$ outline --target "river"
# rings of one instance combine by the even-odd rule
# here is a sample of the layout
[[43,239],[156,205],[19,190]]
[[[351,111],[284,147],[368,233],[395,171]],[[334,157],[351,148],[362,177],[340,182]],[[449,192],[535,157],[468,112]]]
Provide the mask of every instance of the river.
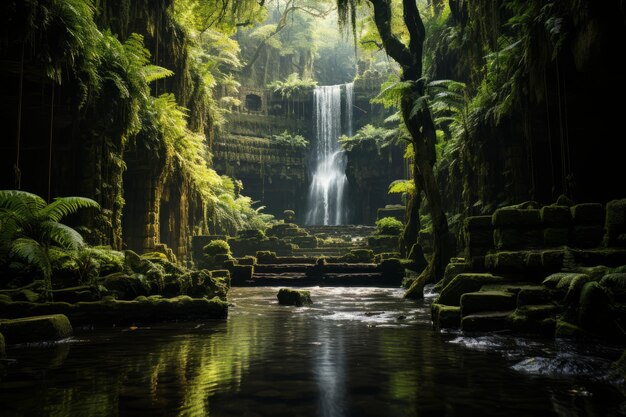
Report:
[[579,344],[497,335],[469,337],[457,332],[441,333],[432,330],[429,305],[432,295],[419,302],[404,300],[400,289],[352,288],[311,288],[314,306],[303,308],[279,306],[276,301],[277,288],[234,288],[229,296],[233,305],[227,321],[175,323],[107,329],[77,329],[75,338],[59,343],[8,348],[8,356],[16,361],[0,371],[0,416],[8,416],[310,416],[336,417],[361,416],[595,416],[618,415],[626,413],[621,380],[609,374],[610,364],[621,353],[618,347]]

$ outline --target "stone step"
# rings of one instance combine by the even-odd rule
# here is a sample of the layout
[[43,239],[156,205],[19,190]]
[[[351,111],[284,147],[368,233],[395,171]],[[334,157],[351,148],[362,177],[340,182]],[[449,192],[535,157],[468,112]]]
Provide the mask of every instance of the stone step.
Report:
[[506,311],[515,309],[517,302],[515,294],[503,291],[480,291],[462,294],[460,301],[461,313],[462,317],[483,312]]
[[461,322],[461,330],[469,332],[486,332],[511,330],[511,323],[509,318],[514,311],[498,311],[494,312],[490,312],[478,313],[462,317]]
[[48,341],[56,341],[73,336],[73,329],[66,315],[60,314],[53,314],[51,315],[46,315],[13,319],[6,319],[0,320],[0,331],[4,336],[7,344],[15,344]]
[[243,286],[349,286],[367,286],[382,287],[399,286],[401,283],[401,278],[385,276],[381,273],[328,273],[323,276],[313,277],[300,273],[285,273],[281,274],[263,273],[255,274],[252,279],[240,284]]

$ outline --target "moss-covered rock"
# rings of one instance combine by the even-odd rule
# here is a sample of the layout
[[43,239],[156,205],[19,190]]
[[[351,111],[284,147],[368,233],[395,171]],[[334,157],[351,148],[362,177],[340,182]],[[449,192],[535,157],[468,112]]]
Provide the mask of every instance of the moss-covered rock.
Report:
[[565,291],[556,291],[543,286],[531,286],[533,287],[521,288],[517,295],[517,306],[521,307],[529,305],[538,305],[547,304],[553,301],[561,301]]
[[524,228],[496,228],[493,233],[494,247],[499,250],[506,249],[518,249],[537,248],[543,246],[543,232],[541,229],[537,229],[522,227]]
[[281,288],[278,293],[277,296],[279,304],[283,305],[298,306],[298,307],[312,304],[311,296],[309,291],[289,289],[285,288]]
[[498,228],[505,227],[507,228],[523,226],[528,227],[536,227],[540,225],[541,221],[540,211],[536,209],[521,209],[509,207],[505,207],[495,211],[492,217],[492,222],[493,226]]
[[570,241],[572,246],[580,248],[593,248],[598,247],[601,245],[604,235],[604,228],[600,225],[575,225],[571,231]]
[[571,207],[572,222],[576,225],[603,225],[605,220],[604,205],[597,203],[583,203]]
[[461,324],[461,330],[468,332],[485,332],[509,330],[512,328],[509,319],[511,312],[487,312],[485,313],[478,313],[462,317]]
[[99,300],[101,295],[99,290],[97,286],[78,286],[76,287],[65,288],[61,289],[52,291],[54,301],[63,302],[74,303],[84,301],[95,301]]
[[65,314],[74,325],[104,324],[109,325],[116,324],[145,323],[174,320],[190,320],[200,318],[226,318],[228,311],[228,303],[216,297],[210,300],[205,298],[193,299],[187,296],[180,296],[172,298],[165,298],[158,296],[140,297],[132,301],[123,301],[110,299],[93,302],[81,302],[74,304],[54,302],[46,303],[30,303],[22,302],[0,303],[0,316],[13,318],[55,314]]
[[481,312],[505,311],[514,310],[516,307],[516,295],[509,292],[501,291],[481,291],[477,292],[466,293],[461,296],[460,301],[461,312],[462,316],[465,316]]
[[369,236],[367,239],[368,247],[372,248],[375,252],[382,252],[397,251],[399,246],[399,240],[398,236],[386,235],[378,235],[374,236]]
[[601,335],[608,338],[614,338],[622,332],[615,323],[615,318],[612,312],[610,297],[598,282],[586,282],[580,292],[578,315],[578,323],[585,329],[593,333]]
[[374,251],[370,249],[351,249],[347,254],[341,257],[341,261],[345,262],[356,263],[372,263],[374,260]]
[[264,232],[260,230],[256,229],[247,229],[243,230],[239,230],[237,233],[238,238],[246,239],[255,238],[261,240],[259,239],[264,239],[266,236]]
[[468,293],[478,291],[483,285],[503,282],[503,278],[501,277],[490,274],[476,273],[464,273],[456,276],[441,292],[436,302],[440,304],[455,306],[460,306],[460,300],[462,295]]
[[6,356],[6,346],[4,337],[1,332],[0,335],[0,359],[5,358]]
[[132,300],[141,295],[145,296],[150,295],[151,287],[144,275],[138,274],[128,275],[124,273],[115,273],[99,279],[99,283],[115,296],[117,299],[124,300]]
[[606,234],[606,242],[607,246],[622,247],[626,247],[626,199],[619,200],[613,200],[606,204],[606,220],[605,224]]
[[283,219],[285,223],[294,223],[296,220],[296,215],[295,211],[291,210],[284,210],[283,213]]
[[528,253],[524,251],[503,251],[495,253],[489,254],[485,257],[485,266],[489,271],[511,273],[522,273],[526,270]]
[[528,333],[539,334],[545,336],[550,336],[554,335],[557,317],[561,310],[557,305],[551,304],[543,305],[531,305],[519,307],[510,315],[508,319],[513,330],[524,333]]
[[276,263],[277,259],[277,256],[275,252],[269,251],[257,251],[256,254],[257,262],[261,264],[272,264]]
[[0,320],[0,331],[4,336],[7,344],[14,344],[47,341],[54,341],[67,338],[73,336],[73,330],[69,320],[64,314],[47,315],[13,319],[4,319]]
[[387,259],[382,261],[380,265],[380,269],[382,273],[385,278],[397,278],[401,281],[405,274],[405,268],[403,264],[401,259],[395,258]]
[[569,237],[570,232],[568,228],[562,227],[548,227],[543,230],[543,238],[545,246],[549,247],[553,247],[567,245]]
[[249,255],[242,258],[239,258],[236,260],[237,264],[242,265],[256,265],[257,261],[257,258]]
[[254,266],[250,265],[233,265],[229,268],[231,275],[231,285],[240,285],[248,281],[252,280],[253,275],[254,271]]
[[469,271],[469,265],[464,262],[450,262],[446,267],[443,278],[435,285],[435,289],[440,291],[442,289],[447,285],[459,274],[464,273]]
[[555,337],[582,339],[591,337],[590,333],[586,331],[579,326],[563,319],[559,319],[556,321],[555,332]]
[[318,247],[318,239],[314,236],[296,236],[291,239],[291,242],[295,244],[300,248],[302,248],[313,249]]
[[288,237],[307,236],[308,234],[305,230],[301,228],[297,225],[293,223],[277,223],[267,229],[266,234],[267,236],[272,237],[283,238]]
[[433,324],[439,329],[450,328],[459,328],[461,320],[461,311],[460,307],[454,306],[448,306],[440,304],[434,303],[431,307]]
[[17,292],[16,292],[12,295],[12,299],[15,301],[38,302],[41,298],[40,292],[36,292],[30,289],[24,289]]
[[571,222],[572,217],[571,215],[570,208],[566,206],[551,205],[542,207],[540,211],[540,215],[542,224],[546,227],[557,228],[563,228],[567,229]]

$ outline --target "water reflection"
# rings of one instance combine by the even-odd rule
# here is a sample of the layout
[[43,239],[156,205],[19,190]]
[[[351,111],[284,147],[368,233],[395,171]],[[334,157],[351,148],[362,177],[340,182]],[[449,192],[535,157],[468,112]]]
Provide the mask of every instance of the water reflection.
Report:
[[[435,415],[439,416],[494,415],[601,416],[621,413],[622,395],[594,371],[610,363],[611,350],[606,350],[606,359],[585,359],[590,352],[580,352],[568,345],[549,344],[543,341],[495,336],[472,337],[434,333],[428,322],[428,307],[403,300],[398,289],[311,289],[315,306],[299,309],[276,305],[276,289],[235,289],[232,294],[235,305],[227,322],[162,324],[151,328],[98,330],[81,333],[73,343],[10,349],[8,354],[19,362],[0,372],[0,415],[5,416],[254,416],[392,416]],[[569,372],[553,372],[559,365],[553,360],[563,360]]]

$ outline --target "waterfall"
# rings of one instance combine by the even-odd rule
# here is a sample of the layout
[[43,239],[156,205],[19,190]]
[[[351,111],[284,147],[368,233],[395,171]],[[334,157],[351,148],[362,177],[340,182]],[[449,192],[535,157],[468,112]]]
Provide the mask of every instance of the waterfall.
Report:
[[[319,86],[314,89],[314,112],[316,135],[316,144],[313,157],[314,170],[308,196],[306,224],[340,225],[346,223],[346,210],[344,206],[344,199],[347,183],[345,172],[346,163],[343,153],[339,150],[338,139],[342,132],[342,117],[341,94],[343,85],[336,85],[332,86]],[[352,135],[353,84],[345,84],[346,99],[345,104],[345,123],[347,134]]]
[[354,102],[353,95],[353,91],[354,83],[348,83],[345,85],[346,93],[346,99],[345,103],[346,115],[347,124],[346,131],[347,136],[353,136],[353,106]]

